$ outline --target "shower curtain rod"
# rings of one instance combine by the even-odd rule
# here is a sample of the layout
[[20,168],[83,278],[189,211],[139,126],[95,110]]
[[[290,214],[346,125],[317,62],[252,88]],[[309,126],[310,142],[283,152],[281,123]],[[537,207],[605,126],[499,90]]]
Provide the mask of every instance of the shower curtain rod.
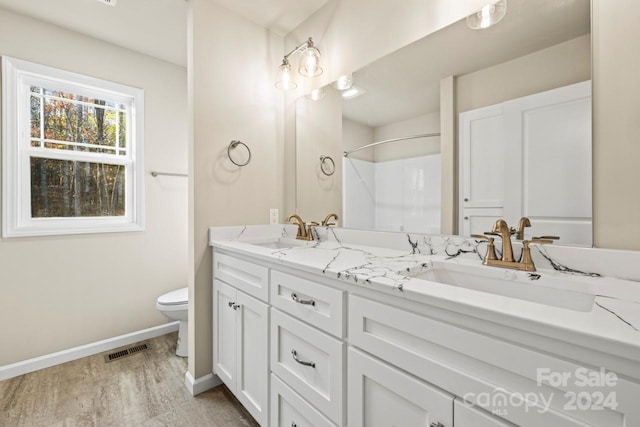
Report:
[[350,151],[344,151],[344,157],[348,157],[351,154],[358,151],[371,147],[392,142],[413,139],[428,137],[433,137],[440,136],[440,133],[431,133],[427,134],[422,134],[390,139],[381,141],[365,145]]

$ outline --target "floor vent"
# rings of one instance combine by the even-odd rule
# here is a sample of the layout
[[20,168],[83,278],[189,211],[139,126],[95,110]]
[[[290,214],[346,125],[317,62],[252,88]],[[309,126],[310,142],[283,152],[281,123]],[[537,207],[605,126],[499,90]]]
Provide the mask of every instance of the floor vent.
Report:
[[124,349],[120,349],[106,355],[105,356],[105,362],[109,362],[121,359],[135,354],[149,350],[152,347],[147,343],[143,343]]

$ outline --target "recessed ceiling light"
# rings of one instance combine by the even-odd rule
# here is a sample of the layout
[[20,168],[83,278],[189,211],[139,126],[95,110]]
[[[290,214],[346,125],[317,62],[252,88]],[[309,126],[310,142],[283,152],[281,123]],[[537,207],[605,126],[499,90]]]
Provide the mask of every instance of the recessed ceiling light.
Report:
[[346,90],[350,88],[353,84],[353,74],[349,74],[341,76],[336,80],[336,81],[332,83],[332,86],[339,90]]
[[99,2],[108,5],[112,6],[116,6],[117,0],[96,0]]
[[352,87],[342,92],[341,94],[344,99],[352,99],[357,97],[367,92],[366,90],[356,85],[352,85]]

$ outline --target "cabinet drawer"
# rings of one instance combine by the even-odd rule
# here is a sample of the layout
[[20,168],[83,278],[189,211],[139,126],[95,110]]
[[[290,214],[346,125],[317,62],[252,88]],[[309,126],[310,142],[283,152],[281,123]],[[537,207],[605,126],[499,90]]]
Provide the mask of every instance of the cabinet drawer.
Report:
[[345,336],[344,307],[345,294],[343,291],[277,271],[271,270],[271,288],[270,293],[272,305],[287,313],[313,325],[325,331],[341,338]]
[[337,424],[343,425],[343,415],[344,343],[275,309],[271,309],[271,371]]
[[273,374],[271,376],[271,427],[336,427],[331,422]]
[[268,280],[269,282],[268,268],[250,262],[226,255],[214,252],[213,259],[213,270],[214,278],[221,280],[265,302],[268,302]]

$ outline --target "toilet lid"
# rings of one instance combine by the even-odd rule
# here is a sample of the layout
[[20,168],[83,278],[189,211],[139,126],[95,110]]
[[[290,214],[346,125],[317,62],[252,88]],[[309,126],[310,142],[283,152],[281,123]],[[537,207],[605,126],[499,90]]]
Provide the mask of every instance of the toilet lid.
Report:
[[173,291],[169,292],[161,296],[157,299],[158,304],[167,305],[171,305],[184,304],[188,302],[188,288],[186,287]]

